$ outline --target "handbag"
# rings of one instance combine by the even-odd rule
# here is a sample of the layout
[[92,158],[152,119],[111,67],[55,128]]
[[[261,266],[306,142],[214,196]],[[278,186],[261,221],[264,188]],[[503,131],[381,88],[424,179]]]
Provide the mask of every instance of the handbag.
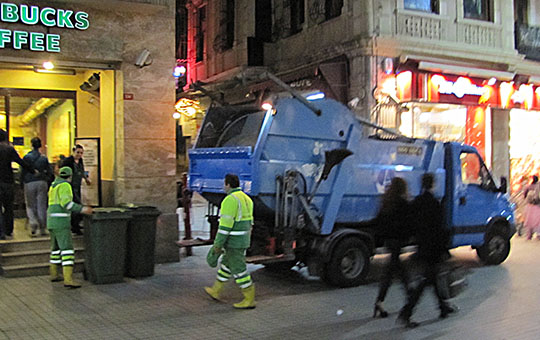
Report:
[[467,281],[465,269],[461,267],[445,267],[440,270],[437,276],[437,285],[439,288],[439,292],[444,300],[454,298],[460,294],[466,289],[467,285]]

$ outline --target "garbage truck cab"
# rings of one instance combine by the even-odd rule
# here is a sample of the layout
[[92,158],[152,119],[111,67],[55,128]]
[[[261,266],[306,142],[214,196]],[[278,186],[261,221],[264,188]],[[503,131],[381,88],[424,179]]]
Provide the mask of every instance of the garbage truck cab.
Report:
[[366,134],[368,122],[364,122],[345,106],[331,99],[320,99],[305,103],[295,98],[275,98],[270,109],[264,111],[258,106],[234,105],[213,107],[207,112],[194,148],[190,150],[189,188],[199,193],[213,205],[218,206],[225,195],[222,188],[225,174],[234,173],[239,176],[242,188],[254,201],[254,222],[251,247],[248,251],[249,261],[270,266],[290,266],[299,262],[307,265],[311,273],[319,275],[332,284],[343,287],[359,285],[363,281],[369,270],[370,259],[383,244],[377,236],[376,226],[373,222],[386,186],[394,176],[401,177],[407,181],[411,197],[419,194],[422,173],[433,173],[436,179],[435,196],[442,201],[446,227],[452,231],[452,247],[468,245],[476,249],[479,256],[486,264],[498,264],[505,260],[510,250],[510,239],[514,232],[513,210],[506,194],[506,183],[498,186],[475,148],[457,143],[446,143],[382,133]]

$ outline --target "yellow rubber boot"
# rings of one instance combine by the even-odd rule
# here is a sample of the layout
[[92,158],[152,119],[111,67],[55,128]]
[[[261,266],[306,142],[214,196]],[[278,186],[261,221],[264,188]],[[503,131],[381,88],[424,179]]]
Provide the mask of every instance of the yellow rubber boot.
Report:
[[252,285],[246,288],[242,289],[242,294],[244,295],[244,299],[240,302],[233,305],[235,307],[233,308],[242,309],[252,309],[256,307],[255,296],[255,288],[253,283]]
[[80,288],[82,284],[76,283],[78,282],[73,281],[72,274],[73,276],[73,266],[63,266],[64,283],[64,287],[71,288]]
[[224,287],[225,284],[226,283],[218,280],[216,280],[213,285],[212,287],[204,287],[205,292],[211,297],[215,300],[219,300],[219,296]]
[[59,282],[63,280],[59,273],[59,269],[57,264],[50,264],[50,281],[53,282]]

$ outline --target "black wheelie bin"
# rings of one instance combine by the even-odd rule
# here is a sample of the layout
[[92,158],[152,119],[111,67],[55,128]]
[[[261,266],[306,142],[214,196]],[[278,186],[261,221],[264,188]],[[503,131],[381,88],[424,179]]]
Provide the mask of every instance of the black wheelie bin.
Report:
[[154,272],[156,228],[157,219],[161,212],[156,208],[152,206],[146,206],[126,205],[122,208],[128,208],[133,218],[128,222],[127,233],[126,260],[125,271],[125,275],[133,278],[153,276]]
[[123,282],[126,248],[126,235],[128,223],[132,217],[131,211],[127,209],[115,208],[96,208],[92,215],[85,216],[84,223],[85,265],[85,277],[93,283],[100,284]]

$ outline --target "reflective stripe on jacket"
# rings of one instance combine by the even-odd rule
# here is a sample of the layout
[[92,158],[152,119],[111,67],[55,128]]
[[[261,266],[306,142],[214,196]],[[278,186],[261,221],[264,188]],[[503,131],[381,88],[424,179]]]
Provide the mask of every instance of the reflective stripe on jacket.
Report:
[[47,220],[47,228],[49,229],[70,228],[70,212],[80,212],[82,209],[82,205],[73,202],[73,195],[70,183],[65,180],[57,177],[49,189],[48,199]]
[[240,248],[249,248],[250,244],[250,239],[251,229],[253,222],[253,203],[249,196],[242,192],[240,188],[235,188],[226,196],[221,205],[220,214],[220,220],[218,232],[215,239],[214,244],[219,247]]

